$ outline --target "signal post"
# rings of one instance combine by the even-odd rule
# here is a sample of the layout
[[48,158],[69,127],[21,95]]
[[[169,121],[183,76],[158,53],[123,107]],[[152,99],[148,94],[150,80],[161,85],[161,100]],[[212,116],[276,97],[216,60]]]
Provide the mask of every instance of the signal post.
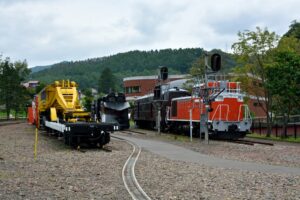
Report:
[[211,56],[211,64],[209,67],[208,62],[208,55],[209,54],[205,53],[205,68],[204,87],[204,92],[199,94],[202,95],[202,99],[205,106],[204,113],[201,113],[200,120],[200,139],[202,139],[202,133],[206,134],[205,135],[205,140],[206,144],[209,144],[208,122],[208,113],[212,111],[211,104],[211,103],[222,91],[218,94],[217,95],[212,97],[209,93],[208,80],[207,79],[208,74],[213,74],[220,70],[221,68],[221,57],[219,54],[215,53]]

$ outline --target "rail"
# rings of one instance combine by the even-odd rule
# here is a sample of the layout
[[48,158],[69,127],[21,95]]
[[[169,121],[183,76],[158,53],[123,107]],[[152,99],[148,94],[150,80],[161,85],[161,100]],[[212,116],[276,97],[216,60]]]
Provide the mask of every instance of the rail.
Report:
[[151,198],[147,195],[139,184],[136,178],[134,170],[135,169],[135,165],[137,161],[141,151],[141,147],[138,146],[122,138],[115,136],[111,137],[116,138],[125,141],[133,147],[133,150],[131,154],[128,158],[123,167],[122,172],[122,176],[124,184],[126,188],[126,189],[132,198],[134,200],[151,200]]

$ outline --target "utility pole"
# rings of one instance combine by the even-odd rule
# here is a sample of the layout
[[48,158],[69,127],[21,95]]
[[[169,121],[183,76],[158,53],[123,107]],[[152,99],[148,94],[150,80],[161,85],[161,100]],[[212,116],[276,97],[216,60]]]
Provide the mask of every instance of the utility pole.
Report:
[[166,67],[160,67],[159,70],[158,80],[158,84],[155,86],[154,93],[154,105],[156,109],[157,113],[156,120],[156,128],[158,132],[158,134],[161,134],[161,110],[164,105],[164,100],[162,88],[163,83],[168,79],[168,68]]
[[[205,68],[204,87],[203,102],[205,106],[204,113],[201,117],[202,124],[201,124],[203,127],[203,131],[205,135],[205,143],[208,144],[209,144],[208,127],[208,110],[210,105],[209,104],[209,99],[208,82],[207,78],[208,68],[208,55],[209,54],[205,53]],[[203,116],[203,120],[202,118]]]
[[[205,51],[205,70],[204,83],[204,87],[202,95],[202,98],[204,106],[205,106],[204,113],[201,112],[200,119],[200,133],[204,132],[205,136],[205,143],[208,144],[209,144],[208,122],[209,119],[208,118],[209,113],[211,110],[210,106],[213,99],[210,98],[208,82],[208,74],[212,74],[215,73],[220,70],[221,66],[221,57],[218,53],[217,55],[216,53],[211,56],[211,66],[208,65],[208,55]],[[212,71],[208,71],[210,67]],[[200,138],[201,138],[201,134],[200,134]]]

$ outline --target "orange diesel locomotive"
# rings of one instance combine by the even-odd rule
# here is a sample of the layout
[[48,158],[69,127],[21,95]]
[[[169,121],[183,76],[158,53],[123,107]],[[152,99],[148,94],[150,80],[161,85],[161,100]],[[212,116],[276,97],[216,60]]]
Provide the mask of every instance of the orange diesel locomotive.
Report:
[[[207,123],[210,138],[221,138],[228,139],[244,137],[245,135],[250,129],[252,122],[248,106],[243,103],[243,95],[240,89],[240,85],[238,82],[220,81],[208,81],[205,88],[205,83],[196,85],[193,89],[193,96],[173,98],[171,101],[171,105],[167,109],[167,113],[166,120],[171,130],[177,131],[191,128],[189,124],[192,124],[194,134],[198,136],[203,132],[200,125],[201,117],[204,113],[206,108],[208,111],[208,118]],[[203,95],[206,91],[212,100],[208,103],[204,103],[205,99]]]

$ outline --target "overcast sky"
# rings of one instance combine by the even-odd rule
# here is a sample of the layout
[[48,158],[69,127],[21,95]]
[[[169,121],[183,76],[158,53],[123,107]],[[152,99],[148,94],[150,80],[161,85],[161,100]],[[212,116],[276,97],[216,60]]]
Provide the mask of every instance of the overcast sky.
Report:
[[17,59],[26,59],[30,67],[41,65],[53,64],[57,62],[100,57],[133,50],[147,50],[154,49],[199,47],[209,50],[215,48],[229,51],[233,42],[237,41],[237,32],[245,30],[255,30],[255,26],[266,27],[280,35],[284,34],[293,20],[300,21],[300,0],[294,0],[188,0],[69,0],[0,0],[0,53],[5,57],[11,57],[13,61]]

